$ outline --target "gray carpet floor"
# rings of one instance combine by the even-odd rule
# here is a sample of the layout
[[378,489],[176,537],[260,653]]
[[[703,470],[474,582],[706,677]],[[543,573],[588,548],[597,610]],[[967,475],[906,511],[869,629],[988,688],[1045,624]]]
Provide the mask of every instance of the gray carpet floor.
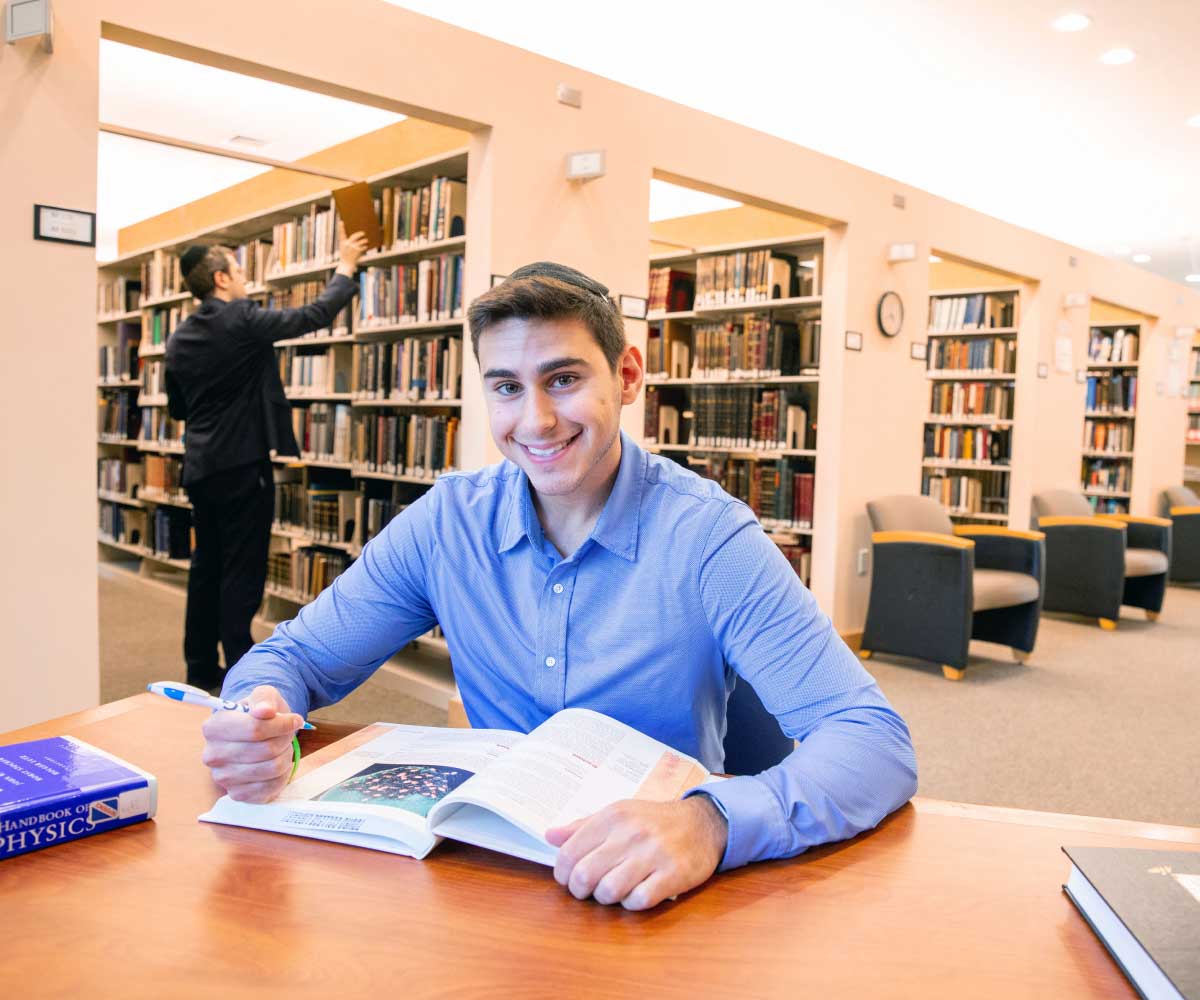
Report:
[[[909,723],[918,755],[921,795],[950,800],[1200,827],[1200,590],[1171,588],[1160,621],[1148,623],[1140,612],[1127,608],[1116,633],[1103,632],[1092,622],[1049,615],[1043,618],[1037,647],[1028,665],[1013,663],[1007,649],[981,643],[972,645],[972,658],[963,682],[946,682],[937,666],[879,655],[866,663],[885,693]],[[184,678],[181,650],[184,597],[180,589],[145,582],[122,569],[100,567],[101,687],[104,702],[142,691],[150,680]],[[368,722],[380,719],[424,725],[445,725],[445,712],[368,682],[343,702],[314,714],[314,720]],[[256,625],[255,638],[266,637],[267,627]]]

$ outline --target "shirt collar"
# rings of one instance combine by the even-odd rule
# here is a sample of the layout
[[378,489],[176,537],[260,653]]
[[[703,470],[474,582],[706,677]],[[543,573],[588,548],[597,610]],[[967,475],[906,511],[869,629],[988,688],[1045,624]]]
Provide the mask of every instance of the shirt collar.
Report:
[[[636,560],[641,503],[646,475],[647,455],[623,430],[620,435],[622,453],[616,480],[599,518],[589,537],[615,554],[631,562]],[[544,537],[530,493],[528,476],[516,466],[518,474],[508,477],[509,499],[497,550],[502,554],[514,548],[522,538],[528,538],[534,548],[540,552]]]

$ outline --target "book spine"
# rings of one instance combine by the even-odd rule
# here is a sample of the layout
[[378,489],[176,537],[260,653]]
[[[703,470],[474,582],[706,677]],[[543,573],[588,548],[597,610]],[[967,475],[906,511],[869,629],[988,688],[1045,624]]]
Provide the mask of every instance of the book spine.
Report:
[[0,815],[0,860],[57,844],[79,839],[146,820],[151,817],[153,797],[150,784],[145,778],[132,777],[125,781],[102,787],[82,790],[75,794],[37,803]]

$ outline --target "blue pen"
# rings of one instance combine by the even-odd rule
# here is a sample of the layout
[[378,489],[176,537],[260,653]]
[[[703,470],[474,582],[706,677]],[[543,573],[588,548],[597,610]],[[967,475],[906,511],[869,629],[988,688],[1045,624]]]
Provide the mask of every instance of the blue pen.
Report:
[[[250,705],[226,700],[209,695],[206,691],[183,683],[161,681],[148,684],[148,691],[180,702],[205,706],[214,710],[240,710],[246,713],[250,713]],[[312,731],[317,727],[306,721],[301,728]]]

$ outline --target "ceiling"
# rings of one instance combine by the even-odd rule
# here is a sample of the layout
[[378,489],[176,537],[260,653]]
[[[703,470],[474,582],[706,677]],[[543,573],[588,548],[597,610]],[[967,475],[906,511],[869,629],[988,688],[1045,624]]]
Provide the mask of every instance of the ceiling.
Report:
[[[1200,271],[1200,128],[1186,125],[1200,110],[1200,2],[1196,0],[1091,0],[1082,8],[1046,0],[964,3],[947,0],[768,0],[733,18],[727,0],[609,0],[601,12],[583,18],[578,8],[539,0],[388,0],[407,8],[804,145],[1025,227],[1109,256],[1149,255],[1145,268],[1175,280]],[[103,41],[101,56],[101,120],[230,148],[234,134],[267,141],[251,151],[282,160],[294,159],[398,120],[401,116]],[[263,168],[101,135],[99,214],[100,243],[122,226],[239,181]],[[656,183],[650,212],[656,220],[722,205]],[[1068,35],[1049,28],[1054,16],[1081,8],[1094,19],[1089,29]],[[1118,45],[1133,49],[1137,58],[1123,67],[1101,65],[1099,54]]]

